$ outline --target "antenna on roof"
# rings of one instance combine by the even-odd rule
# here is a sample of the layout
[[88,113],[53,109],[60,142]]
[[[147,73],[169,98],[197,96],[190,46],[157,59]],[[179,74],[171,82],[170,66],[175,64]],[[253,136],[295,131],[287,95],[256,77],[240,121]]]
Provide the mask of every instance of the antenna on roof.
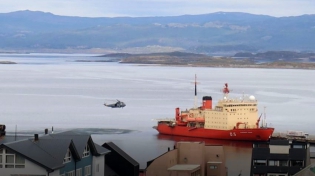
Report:
[[17,132],[17,124],[15,127],[15,140],[16,142]]

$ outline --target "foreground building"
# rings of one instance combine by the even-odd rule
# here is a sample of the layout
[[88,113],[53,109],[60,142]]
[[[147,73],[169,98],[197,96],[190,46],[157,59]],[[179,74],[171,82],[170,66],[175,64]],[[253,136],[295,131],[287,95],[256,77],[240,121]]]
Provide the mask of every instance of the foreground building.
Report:
[[291,176],[302,170],[310,164],[310,147],[309,143],[294,141],[283,139],[272,139],[268,142],[258,143],[254,143],[252,152],[251,171],[251,176]]
[[164,175],[173,176],[227,176],[227,169],[225,166],[225,157],[224,153],[223,146],[207,146],[202,142],[178,142],[175,148],[156,158],[152,160],[147,163],[147,167],[145,171],[145,176],[166,176]]
[[36,133],[33,138],[32,138],[11,142],[7,142],[0,145],[0,176],[104,176],[105,170],[105,155],[111,152],[110,151],[94,143],[90,135],[79,132],[68,131],[67,132],[52,134],[47,134],[39,137]]
[[[114,171],[116,172],[114,173],[110,173],[107,175],[114,176],[118,176],[116,175],[125,176],[139,176],[139,163],[131,157],[116,145],[112,142],[108,142],[101,145],[105,148],[111,151],[108,155],[105,156],[105,164]],[[106,172],[106,176],[107,174],[109,172]]]

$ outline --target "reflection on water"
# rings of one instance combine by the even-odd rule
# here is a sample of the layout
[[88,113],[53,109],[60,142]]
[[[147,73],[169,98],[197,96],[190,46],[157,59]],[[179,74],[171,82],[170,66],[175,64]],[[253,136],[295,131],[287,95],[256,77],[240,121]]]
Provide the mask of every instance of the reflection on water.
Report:
[[166,135],[162,134],[158,134],[157,137],[160,140],[169,140],[177,142],[180,141],[198,142],[203,142],[207,145],[216,145],[229,146],[247,148],[252,148],[252,142],[244,141],[223,140],[215,139],[196,138],[191,137],[177,136]]

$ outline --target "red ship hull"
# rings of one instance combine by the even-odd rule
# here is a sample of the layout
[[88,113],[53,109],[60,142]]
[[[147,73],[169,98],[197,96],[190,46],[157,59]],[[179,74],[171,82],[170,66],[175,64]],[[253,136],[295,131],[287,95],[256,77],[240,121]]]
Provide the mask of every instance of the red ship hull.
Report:
[[268,141],[270,138],[274,130],[274,128],[265,128],[243,129],[221,130],[209,129],[199,128],[195,128],[184,126],[169,126],[168,124],[164,123],[159,123],[157,127],[156,126],[157,131],[161,134],[172,135],[180,136],[195,137],[203,138],[216,139],[234,140],[251,141]]

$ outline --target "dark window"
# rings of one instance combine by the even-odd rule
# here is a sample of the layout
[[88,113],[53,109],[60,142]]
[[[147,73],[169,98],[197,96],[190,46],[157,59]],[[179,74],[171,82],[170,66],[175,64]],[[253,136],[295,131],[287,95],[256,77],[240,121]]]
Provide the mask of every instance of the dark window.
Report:
[[291,162],[291,166],[302,166],[303,168],[304,164],[304,161],[302,160],[292,160]]
[[253,165],[257,165],[255,166],[260,165],[267,165],[266,162],[267,164],[266,160],[254,160]]

